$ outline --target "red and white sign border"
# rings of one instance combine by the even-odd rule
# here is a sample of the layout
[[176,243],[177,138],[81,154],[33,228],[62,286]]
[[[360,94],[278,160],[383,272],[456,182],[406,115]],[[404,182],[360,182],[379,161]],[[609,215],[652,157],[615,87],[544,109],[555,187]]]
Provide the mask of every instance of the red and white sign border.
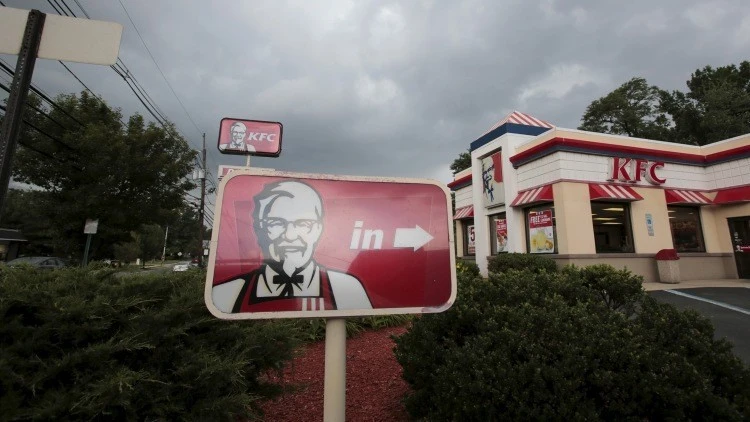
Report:
[[[457,294],[455,243],[451,214],[452,206],[450,192],[445,184],[429,179],[385,177],[374,177],[301,173],[278,171],[268,169],[247,167],[249,168],[234,170],[220,181],[216,198],[214,213],[214,220],[204,292],[204,301],[211,314],[217,318],[229,320],[266,319],[297,318],[332,318],[405,314],[439,313],[447,310],[454,304]],[[442,307],[385,308],[352,310],[328,310],[312,312],[293,311],[239,313],[225,313],[219,310],[213,303],[212,297],[213,277],[215,270],[219,230],[221,221],[223,196],[226,185],[232,178],[247,175],[301,179],[311,179],[337,181],[369,182],[414,184],[427,184],[439,187],[444,193],[446,197],[447,223],[451,276],[451,293],[449,299]]]

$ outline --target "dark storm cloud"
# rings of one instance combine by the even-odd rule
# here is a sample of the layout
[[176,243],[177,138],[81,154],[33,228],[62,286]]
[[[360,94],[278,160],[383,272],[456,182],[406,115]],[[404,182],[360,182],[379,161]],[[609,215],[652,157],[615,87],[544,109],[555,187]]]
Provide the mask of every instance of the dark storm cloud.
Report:
[[[307,172],[424,177],[450,180],[449,165],[455,156],[508,112],[517,109],[563,127],[576,127],[587,104],[636,75],[667,89],[683,89],[691,72],[706,65],[721,66],[747,59],[750,48],[750,5],[744,0],[707,2],[683,0],[614,2],[588,1],[352,1],[305,2],[257,1],[123,1],[157,60],[201,131],[206,131],[210,165],[244,163],[241,158],[221,156],[215,148],[219,120],[225,116],[278,120],[285,124],[284,150],[280,159],[253,158],[252,165]],[[160,106],[197,148],[200,136],[163,81],[118,3],[82,1],[94,19],[119,21],[126,27],[120,55]],[[126,115],[144,109],[110,69],[75,64],[76,72],[111,104],[122,108]],[[55,63],[45,63],[34,79],[49,92],[79,91],[81,87]],[[45,2],[15,2],[10,6],[49,10]]]

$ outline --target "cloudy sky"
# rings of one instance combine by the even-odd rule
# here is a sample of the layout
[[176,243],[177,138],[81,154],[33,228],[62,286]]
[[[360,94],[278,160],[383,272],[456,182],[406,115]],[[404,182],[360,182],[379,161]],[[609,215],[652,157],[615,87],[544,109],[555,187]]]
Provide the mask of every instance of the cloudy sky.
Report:
[[[750,3],[746,0],[706,1],[673,0],[589,1],[521,0],[301,1],[191,1],[121,0],[154,57],[195,123],[185,113],[157,69],[118,0],[78,0],[93,19],[119,22],[125,27],[119,56],[194,147],[199,148],[201,132],[206,132],[210,167],[215,175],[218,164],[243,165],[244,158],[222,155],[215,148],[219,122],[225,116],[281,121],[284,125],[283,153],[279,158],[253,158],[253,166],[305,172],[433,178],[447,183],[451,178],[449,164],[475,139],[512,110],[523,111],[562,127],[576,128],[587,105],[636,75],[666,89],[683,89],[692,71],[705,65],[722,66],[750,59]],[[126,114],[146,112],[118,75],[108,67],[74,64],[69,65],[89,87]],[[33,81],[48,93],[79,92],[83,87],[56,62],[39,60]],[[8,6],[54,12],[46,0],[2,0]],[[81,16],[75,1],[66,0],[72,11]],[[5,61],[14,64],[15,57],[3,56]]]

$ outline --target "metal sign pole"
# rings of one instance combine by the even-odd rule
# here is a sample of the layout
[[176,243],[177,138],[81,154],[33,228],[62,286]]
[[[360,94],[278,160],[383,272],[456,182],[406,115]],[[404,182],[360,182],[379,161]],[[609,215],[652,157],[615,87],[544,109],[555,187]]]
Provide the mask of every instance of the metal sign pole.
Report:
[[324,422],[345,422],[346,400],[346,322],[345,318],[327,318],[326,323],[325,354],[324,394]]
[[82,264],[83,267],[87,266],[90,247],[91,242],[92,238],[92,234],[89,233],[87,236],[87,240],[85,245],[85,249],[83,257]]
[[0,129],[0,212],[4,205],[11,174],[12,159],[17,145],[17,140],[21,127],[23,110],[25,105],[39,48],[46,15],[38,10],[31,10],[28,15],[25,31],[14,74],[7,103],[6,113]]

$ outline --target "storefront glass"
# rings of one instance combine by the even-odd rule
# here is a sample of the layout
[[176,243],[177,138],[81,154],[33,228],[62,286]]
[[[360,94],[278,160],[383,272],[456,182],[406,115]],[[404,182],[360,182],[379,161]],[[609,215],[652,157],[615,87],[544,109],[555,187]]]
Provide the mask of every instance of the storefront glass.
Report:
[[596,253],[633,253],[634,249],[631,225],[630,212],[630,206],[626,203],[592,202],[591,205]]
[[527,249],[529,253],[557,253],[558,250],[557,245],[556,227],[554,210],[554,206],[550,203],[526,209],[526,227]]
[[700,212],[698,207],[673,206],[668,206],[669,219],[671,232],[674,246],[678,252],[705,252],[705,247],[704,243],[700,218]]
[[495,214],[490,216],[490,222],[491,254],[493,255],[507,252],[507,222],[505,213]]

